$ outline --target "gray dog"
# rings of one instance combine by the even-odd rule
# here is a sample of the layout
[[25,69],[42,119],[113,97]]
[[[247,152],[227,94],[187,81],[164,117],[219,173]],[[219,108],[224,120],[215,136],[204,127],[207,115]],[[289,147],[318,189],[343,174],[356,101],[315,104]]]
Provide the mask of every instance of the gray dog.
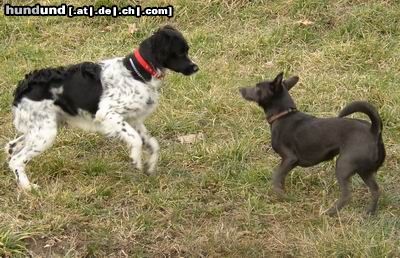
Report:
[[[279,73],[274,80],[258,83],[255,87],[241,88],[240,92],[244,99],[258,103],[263,109],[271,128],[272,147],[282,158],[281,163],[273,172],[273,189],[279,196],[284,196],[284,181],[287,174],[296,166],[307,167],[313,166],[323,161],[330,160],[339,155],[336,161],[336,175],[341,191],[341,195],[338,201],[326,213],[331,216],[337,213],[351,199],[350,177],[357,172],[369,188],[372,196],[372,201],[367,211],[368,214],[374,214],[377,208],[379,196],[379,188],[374,175],[385,160],[385,150],[382,138],[382,124],[380,116],[373,106],[365,102],[352,102],[341,111],[338,118],[319,118],[297,111],[296,106],[288,91],[298,82],[299,78],[295,76],[283,81],[283,73]],[[342,118],[356,112],[365,113],[370,119],[371,123],[357,119]]]

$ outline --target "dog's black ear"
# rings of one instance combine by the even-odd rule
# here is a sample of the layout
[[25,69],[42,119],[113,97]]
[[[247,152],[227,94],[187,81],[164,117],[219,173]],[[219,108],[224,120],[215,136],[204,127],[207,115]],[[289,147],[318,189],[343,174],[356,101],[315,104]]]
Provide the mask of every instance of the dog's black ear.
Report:
[[169,30],[177,31],[173,26],[169,25],[165,25],[165,26],[160,29]]
[[283,83],[282,84],[283,80],[283,72],[279,73],[273,81],[272,84],[272,90],[274,93],[278,93],[282,91]]
[[179,31],[172,26],[170,25],[166,25],[164,26],[159,28],[153,33],[156,34],[163,33],[167,33],[172,31],[173,32],[177,32]]
[[151,38],[151,41],[152,53],[156,53],[155,54],[160,62],[163,62],[167,57],[169,49],[171,48],[172,36],[169,30],[170,29],[159,28],[154,34]]
[[296,85],[299,80],[299,77],[297,76],[294,76],[290,77],[290,78],[283,81],[283,85],[285,86],[288,91],[295,85]]

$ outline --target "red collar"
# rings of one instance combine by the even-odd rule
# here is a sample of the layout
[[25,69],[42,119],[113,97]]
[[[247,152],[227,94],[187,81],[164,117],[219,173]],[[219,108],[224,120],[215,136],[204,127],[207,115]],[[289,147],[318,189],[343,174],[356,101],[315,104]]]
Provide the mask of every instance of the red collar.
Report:
[[269,117],[267,117],[267,119],[268,123],[272,125],[273,122],[284,116],[285,116],[290,113],[297,111],[297,109],[295,108],[290,108],[286,110],[275,115],[273,115]]
[[148,72],[153,77],[158,78],[156,79],[161,79],[163,76],[163,74],[158,72],[143,58],[139,52],[140,51],[136,49],[135,51],[134,49],[134,56],[138,62],[146,72]]

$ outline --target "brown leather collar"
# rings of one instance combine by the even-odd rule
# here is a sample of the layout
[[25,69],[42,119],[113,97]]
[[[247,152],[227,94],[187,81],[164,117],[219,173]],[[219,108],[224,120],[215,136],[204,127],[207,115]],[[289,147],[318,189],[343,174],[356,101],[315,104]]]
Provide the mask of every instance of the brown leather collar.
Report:
[[273,115],[269,117],[267,117],[267,119],[268,123],[272,125],[273,122],[284,116],[293,112],[295,112],[298,110],[295,108],[290,108],[286,110],[275,115]]

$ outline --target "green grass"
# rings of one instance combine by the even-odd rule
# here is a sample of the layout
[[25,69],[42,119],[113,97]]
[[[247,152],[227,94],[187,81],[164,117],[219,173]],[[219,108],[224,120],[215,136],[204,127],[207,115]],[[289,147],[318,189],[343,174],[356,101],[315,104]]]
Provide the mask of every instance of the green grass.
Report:
[[[202,69],[195,76],[187,77],[171,73],[167,75],[159,108],[146,123],[149,130],[161,143],[161,156],[158,176],[150,177],[138,172],[131,166],[125,146],[117,141],[76,130],[62,130],[54,147],[28,165],[28,174],[32,181],[41,185],[40,191],[28,195],[17,191],[14,178],[5,162],[5,155],[1,153],[0,182],[0,256],[13,257],[31,255],[35,257],[149,257],[171,256],[178,257],[208,256],[229,257],[400,257],[400,174],[400,76],[400,3],[396,1],[361,1],[357,0],[327,1],[310,0],[272,1],[184,0],[162,1],[149,0],[146,5],[165,5],[171,2],[175,7],[175,18],[121,18],[6,17],[0,14],[0,144],[16,136],[11,121],[12,90],[24,74],[34,69],[125,55],[161,25],[173,24],[184,33],[191,45],[191,55]],[[377,217],[364,217],[364,210],[369,200],[369,193],[359,178],[353,178],[353,201],[334,219],[321,214],[334,203],[339,194],[332,161],[311,168],[295,170],[287,179],[288,201],[278,200],[271,192],[271,172],[280,160],[270,147],[270,133],[261,110],[239,98],[238,88],[272,77],[282,70],[288,75],[298,74],[302,80],[291,92],[300,110],[322,117],[335,116],[345,104],[355,100],[368,100],[378,108],[384,122],[384,139],[387,149],[387,159],[378,174],[378,181],[383,190]],[[193,144],[180,144],[176,137],[201,132],[205,138]],[[109,4],[128,5],[131,1],[100,0],[95,5]],[[134,23],[139,30],[133,34],[128,33],[128,25]],[[76,0],[72,4],[84,6],[84,1]],[[63,1],[48,1],[42,4],[58,4]],[[311,21],[306,26],[298,21]]]

